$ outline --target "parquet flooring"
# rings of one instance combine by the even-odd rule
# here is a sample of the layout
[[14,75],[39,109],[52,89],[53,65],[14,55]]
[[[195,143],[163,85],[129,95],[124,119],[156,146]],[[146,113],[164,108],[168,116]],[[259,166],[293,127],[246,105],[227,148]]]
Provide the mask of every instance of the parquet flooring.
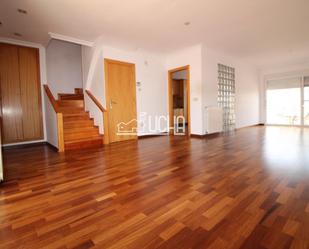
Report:
[[209,249],[232,248],[267,248],[271,249],[290,248],[309,248],[309,130],[297,128],[263,127],[255,127],[238,130],[234,134],[208,139],[163,136],[113,144],[105,147],[61,154],[55,152],[47,146],[36,146],[19,149],[4,149],[5,172],[7,181],[0,186],[0,248],[81,248],[161,248],[205,248]]

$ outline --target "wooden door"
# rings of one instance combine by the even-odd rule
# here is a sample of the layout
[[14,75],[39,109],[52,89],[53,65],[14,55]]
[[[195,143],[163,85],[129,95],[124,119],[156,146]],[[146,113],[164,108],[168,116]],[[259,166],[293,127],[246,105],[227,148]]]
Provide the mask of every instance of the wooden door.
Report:
[[105,133],[108,132],[108,136],[109,142],[114,142],[128,140],[137,138],[137,128],[136,105],[136,93],[135,70],[135,66],[134,64],[105,59],[106,96],[108,120],[108,124],[105,125]]
[[38,49],[25,47],[19,47],[19,54],[20,76],[21,97],[22,113],[23,127],[23,131],[24,141],[31,140],[37,140],[43,138],[43,127],[42,118],[41,101],[41,97],[39,71],[39,53]]
[[1,96],[2,125],[3,144],[16,142],[23,141],[23,130],[22,115],[21,94],[19,76],[19,66],[18,51],[18,47],[13,45],[3,44],[0,43],[0,74]]
[[39,73],[39,56],[38,49],[0,43],[0,73],[1,103],[2,121],[3,127],[2,131],[4,144],[42,139],[43,137],[43,128],[41,104],[41,95]]

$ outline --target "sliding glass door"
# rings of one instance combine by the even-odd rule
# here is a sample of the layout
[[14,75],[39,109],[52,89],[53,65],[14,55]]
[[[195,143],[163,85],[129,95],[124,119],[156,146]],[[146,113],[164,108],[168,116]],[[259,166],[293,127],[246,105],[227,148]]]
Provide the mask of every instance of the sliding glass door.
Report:
[[271,80],[267,81],[267,88],[266,95],[267,101],[266,109],[267,115],[267,124],[284,125],[301,125],[301,79],[300,77],[294,78],[275,80]]
[[309,126],[309,76],[305,77],[304,78],[304,93],[303,110],[303,114],[304,124],[305,126]]

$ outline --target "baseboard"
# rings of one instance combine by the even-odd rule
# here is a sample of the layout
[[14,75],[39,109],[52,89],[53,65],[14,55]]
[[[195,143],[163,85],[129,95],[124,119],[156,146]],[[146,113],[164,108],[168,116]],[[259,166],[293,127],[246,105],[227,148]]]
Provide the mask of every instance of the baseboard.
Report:
[[234,129],[237,131],[238,130],[249,128],[261,126],[262,126],[266,125],[262,123],[258,123],[260,124],[256,124],[243,127],[238,128]]
[[53,150],[57,152],[60,150],[55,146],[48,142],[45,142],[45,144],[51,148]]
[[223,134],[222,132],[218,132],[216,133],[206,134],[202,135],[196,134],[192,134],[190,135],[192,139],[193,138],[197,138],[201,139],[206,138],[213,138],[222,136]]
[[[192,139],[193,138],[197,138],[201,139],[206,138],[214,138],[222,136],[228,134],[228,133],[221,132],[217,132],[217,133],[206,134],[202,135],[196,134],[191,134]],[[255,127],[260,126],[265,126],[265,124],[261,123],[257,124],[252,125],[239,128],[236,128],[235,131],[243,129]]]
[[202,135],[198,134],[190,134],[190,137],[193,138],[199,138],[199,139],[207,137],[206,136],[206,134]]
[[44,142],[46,142],[46,140],[41,139],[39,140],[34,140],[21,142],[13,143],[6,144],[2,144],[2,147],[10,147],[14,146],[27,145],[36,144]]
[[42,142],[38,142],[28,143],[22,144],[6,145],[2,147],[5,149],[14,149],[27,148],[31,147],[38,146],[46,145],[48,143],[45,141],[40,141]]
[[54,150],[58,152],[58,148],[46,141],[42,141],[40,142],[29,143],[23,144],[7,145],[4,147],[2,148],[7,149],[18,149],[34,147],[39,146],[45,145],[49,146],[52,150]]
[[164,136],[168,135],[168,133],[166,132],[162,133],[152,134],[138,135],[138,139],[153,138],[153,137]]

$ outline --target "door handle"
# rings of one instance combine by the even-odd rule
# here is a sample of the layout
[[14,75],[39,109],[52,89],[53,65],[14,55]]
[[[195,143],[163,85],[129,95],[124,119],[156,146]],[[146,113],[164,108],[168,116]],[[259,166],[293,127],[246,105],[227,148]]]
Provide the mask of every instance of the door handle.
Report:
[[110,100],[110,109],[112,109],[113,105],[113,104],[117,104],[117,102],[113,101],[111,97]]

